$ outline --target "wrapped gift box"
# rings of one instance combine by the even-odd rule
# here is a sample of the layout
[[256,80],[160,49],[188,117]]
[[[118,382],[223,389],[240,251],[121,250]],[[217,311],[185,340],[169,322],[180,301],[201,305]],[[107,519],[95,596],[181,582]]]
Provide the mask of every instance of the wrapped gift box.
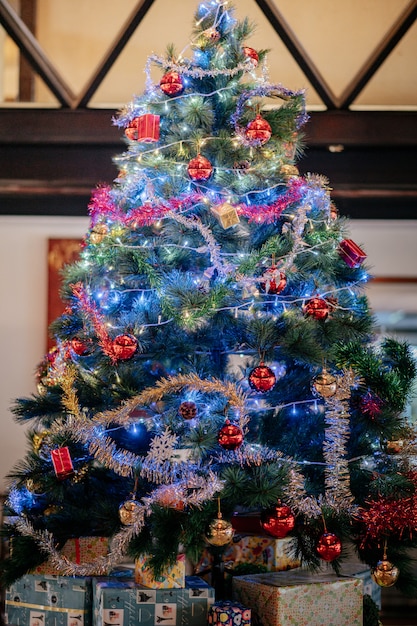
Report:
[[146,555],[142,556],[135,561],[135,582],[141,585],[152,589],[171,588],[183,588],[185,585],[185,579],[186,559],[184,554],[179,554],[175,565],[167,567],[159,576],[155,577],[151,569],[148,565],[148,559]]
[[207,623],[210,626],[251,626],[251,609],[243,606],[239,603],[230,601],[219,601],[212,605],[210,609],[209,608]]
[[90,578],[40,575],[29,575],[24,576],[11,585],[6,591],[5,609],[6,623],[21,626],[92,626],[92,587]]
[[378,607],[381,610],[381,587],[371,578],[371,571],[369,567],[355,559],[356,560],[347,561],[342,564],[341,572],[342,576],[346,576],[358,578],[363,581],[363,595],[369,595]]
[[204,626],[207,621],[207,617],[210,606],[214,603],[214,589],[201,579],[194,576],[186,576],[185,587],[181,589],[152,589],[137,585],[134,581],[110,579],[95,579],[93,583],[94,597],[93,604],[94,626],[130,626],[135,623],[144,626],[153,626],[160,623],[166,626],[181,624],[181,626]]
[[[60,551],[60,554],[76,564],[91,563],[100,557],[107,555],[109,547],[109,539],[104,537],[82,537],[78,538],[72,538],[68,540]],[[45,574],[58,575],[56,568],[47,560],[46,562],[36,567],[33,571],[34,574]],[[93,576],[97,572],[92,572]]]
[[366,258],[366,254],[352,239],[346,239],[341,241],[339,245],[339,253],[340,257],[344,260],[347,265],[352,268],[356,268],[360,266]]
[[[245,563],[264,566],[265,570],[270,571],[282,571],[299,567],[299,562],[292,557],[292,550],[293,538],[289,537],[278,539],[269,536],[253,535],[241,536],[238,541],[234,541],[226,547],[222,559],[226,567],[231,570],[238,565]],[[196,574],[209,570],[212,565],[212,559],[209,551],[205,549],[196,567]]]
[[238,542],[232,542],[226,549],[223,556],[223,561],[226,563],[231,562],[232,567],[242,563],[249,563],[259,565],[264,565],[268,571],[282,571],[299,567],[299,562],[294,560],[291,554],[292,552],[293,538],[289,537],[278,539],[272,537],[256,535],[249,535],[240,538]]
[[233,598],[252,609],[252,619],[267,626],[324,626],[363,626],[363,582],[358,578],[339,578],[333,573],[325,574],[321,573],[313,574],[300,568],[287,572],[280,572],[233,577]]

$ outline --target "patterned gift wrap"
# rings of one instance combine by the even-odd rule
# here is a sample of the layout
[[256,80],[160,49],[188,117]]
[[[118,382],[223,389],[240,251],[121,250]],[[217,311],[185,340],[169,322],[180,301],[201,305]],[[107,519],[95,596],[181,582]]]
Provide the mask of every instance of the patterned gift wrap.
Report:
[[175,565],[166,568],[161,575],[155,578],[152,571],[148,565],[148,559],[146,555],[142,556],[135,561],[135,582],[140,585],[154,589],[167,588],[181,588],[185,587],[185,577],[186,559],[184,554],[177,555],[177,561]]
[[129,581],[113,579],[94,579],[93,584],[94,597],[93,604],[94,626],[131,626],[136,623],[145,626],[153,626],[158,623],[167,626],[204,626],[207,622],[208,611],[214,600],[214,589],[201,579],[194,576],[186,576],[185,587],[181,589],[151,589],[137,585],[133,580]]
[[[109,549],[109,539],[104,537],[81,537],[79,538],[72,538],[68,540],[60,551],[61,555],[66,557],[70,561],[78,565],[80,564],[91,563],[100,557],[106,556]],[[50,561],[46,562],[36,567],[33,571],[34,574],[48,574],[55,575],[59,574]],[[95,576],[95,571],[91,573]]]
[[[291,555],[292,552],[293,538],[289,537],[278,539],[269,536],[253,535],[247,535],[228,545],[223,554],[222,559],[227,569],[231,570],[238,565],[245,563],[264,566],[267,571],[282,571],[292,569],[299,567],[299,561],[296,561]],[[212,558],[208,550],[204,550],[196,567],[196,573],[207,571],[212,567]]]
[[314,575],[300,568],[300,570],[233,577],[233,594],[236,600],[251,607],[254,621],[265,626],[363,626],[363,581],[358,578],[338,578],[334,573]]
[[382,601],[381,587],[372,579],[370,567],[356,560],[352,561],[348,560],[342,564],[341,573],[342,576],[346,576],[358,578],[363,582],[363,595],[369,595],[378,607],[381,610],[381,599]]
[[29,575],[24,576],[11,585],[6,591],[5,612],[7,624],[23,626],[92,626],[92,591],[91,578],[38,575]]
[[207,624],[211,626],[250,626],[251,622],[251,609],[248,608],[237,602],[227,601],[219,601],[212,605],[208,614]]

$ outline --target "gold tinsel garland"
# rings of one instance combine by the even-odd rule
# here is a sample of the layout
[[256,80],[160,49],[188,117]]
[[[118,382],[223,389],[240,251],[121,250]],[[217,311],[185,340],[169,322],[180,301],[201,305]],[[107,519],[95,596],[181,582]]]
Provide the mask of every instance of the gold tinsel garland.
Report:
[[[223,483],[212,470],[207,470],[197,464],[175,463],[175,470],[170,470],[171,461],[160,463],[126,452],[120,451],[111,440],[103,435],[103,430],[111,423],[126,424],[133,409],[159,401],[166,395],[179,393],[186,388],[209,394],[214,393],[222,394],[238,415],[240,428],[245,431],[249,419],[246,413],[245,394],[232,383],[224,383],[217,379],[203,380],[194,374],[180,375],[158,381],[154,387],[146,389],[114,410],[98,413],[91,421],[81,410],[74,387],[75,375],[73,368],[69,368],[63,382],[63,404],[70,414],[66,422],[60,420],[53,425],[50,432],[70,435],[87,445],[96,459],[124,477],[132,475],[134,467],[161,485],[176,481],[183,489],[185,506],[198,506],[211,499],[223,489]],[[295,511],[310,517],[321,516],[323,504],[339,509],[351,508],[353,503],[350,486],[346,444],[349,434],[349,421],[347,415],[348,402],[351,386],[357,382],[352,371],[346,371],[339,378],[335,396],[326,399],[326,428],[324,448],[325,464],[325,494],[319,498],[309,497],[305,490],[304,477],[298,468],[299,463],[277,451],[260,449],[257,445],[245,445],[236,451],[219,453],[219,459],[231,456],[242,465],[259,465],[264,462],[281,462],[289,465],[289,483],[284,489],[286,500]],[[147,516],[151,515],[153,503],[158,503],[158,486],[150,495],[143,498],[136,509],[133,524],[123,528],[112,537],[110,550],[106,557],[99,557],[91,563],[79,565],[62,556],[56,548],[53,536],[47,531],[36,531],[26,518],[18,518],[12,521],[20,533],[33,538],[49,556],[52,563],[62,575],[88,576],[97,573],[106,574],[124,558],[130,540],[141,532]]]

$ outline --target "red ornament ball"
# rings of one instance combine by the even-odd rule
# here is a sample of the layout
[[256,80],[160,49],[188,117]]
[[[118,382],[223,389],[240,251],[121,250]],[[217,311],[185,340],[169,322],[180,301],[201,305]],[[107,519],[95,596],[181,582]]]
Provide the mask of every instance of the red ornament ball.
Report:
[[246,137],[250,142],[262,144],[266,143],[270,139],[272,134],[272,130],[270,124],[259,114],[246,126]]
[[275,506],[268,509],[261,514],[261,525],[265,532],[274,537],[279,538],[284,538],[294,529],[295,523],[295,517],[290,508],[286,505],[279,502]]
[[225,424],[220,430],[218,434],[218,442],[221,447],[227,450],[234,450],[238,448],[243,442],[243,433],[240,427],[234,424],[230,423],[230,421],[226,420]]
[[126,334],[116,336],[112,343],[112,348],[113,354],[116,360],[128,360],[133,357],[137,350],[138,345],[135,337],[131,335]]
[[167,72],[160,80],[160,87],[163,92],[167,95],[178,95],[183,91],[184,87],[180,74],[177,72],[172,70]]
[[264,393],[271,390],[276,383],[276,377],[272,369],[266,366],[261,362],[259,366],[255,367],[250,373],[248,379],[249,384],[251,388],[259,392]]
[[243,50],[244,55],[249,59],[251,59],[254,66],[255,68],[258,64],[259,60],[259,56],[256,50],[250,47],[244,47]]
[[83,340],[75,337],[69,341],[70,348],[76,355],[81,356],[85,356],[89,353],[91,345],[91,340]]
[[326,300],[318,297],[315,297],[307,301],[303,309],[304,314],[308,316],[312,317],[317,320],[323,320],[327,319],[329,313],[330,307]]
[[197,406],[194,402],[190,401],[185,401],[181,403],[179,407],[178,412],[183,419],[188,420],[194,419],[197,415]]
[[334,560],[340,556],[342,548],[341,540],[333,533],[325,532],[319,539],[316,546],[316,550],[319,555],[321,559],[330,562]]
[[285,274],[279,270],[276,266],[272,266],[271,268],[267,269],[261,278],[260,287],[264,292],[270,294],[275,295],[280,293],[286,288],[287,280]]
[[204,181],[208,179],[211,175],[213,171],[213,167],[209,160],[200,154],[191,160],[188,165],[187,170],[189,175],[192,180],[197,181]]

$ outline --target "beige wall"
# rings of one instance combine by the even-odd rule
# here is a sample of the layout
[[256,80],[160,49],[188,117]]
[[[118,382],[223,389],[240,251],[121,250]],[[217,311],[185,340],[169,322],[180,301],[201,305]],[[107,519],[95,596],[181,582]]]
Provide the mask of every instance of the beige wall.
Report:
[[[276,4],[336,95],[340,95],[400,14],[408,4],[409,0],[275,0]],[[38,0],[38,37],[41,44],[72,89],[77,93],[82,89],[128,16],[137,4],[137,0],[62,0]],[[188,46],[197,0],[156,0],[94,98],[92,105],[122,105],[143,89],[144,79],[143,68],[150,53],[164,54],[167,44],[173,42],[179,52]],[[415,69],[417,54],[417,23],[415,23],[356,101],[357,106],[417,106],[417,73]],[[271,49],[268,60],[270,82],[283,84],[291,89],[307,88],[308,106],[318,106],[321,102],[254,0],[235,0],[237,18],[249,17],[258,26],[249,44],[253,47]],[[39,102],[54,103],[53,97],[45,86],[38,80],[37,97]],[[9,68],[7,74],[8,85],[6,91],[11,99],[18,85]],[[157,71],[155,75],[156,81],[161,76]],[[9,50],[8,59],[14,56]]]

